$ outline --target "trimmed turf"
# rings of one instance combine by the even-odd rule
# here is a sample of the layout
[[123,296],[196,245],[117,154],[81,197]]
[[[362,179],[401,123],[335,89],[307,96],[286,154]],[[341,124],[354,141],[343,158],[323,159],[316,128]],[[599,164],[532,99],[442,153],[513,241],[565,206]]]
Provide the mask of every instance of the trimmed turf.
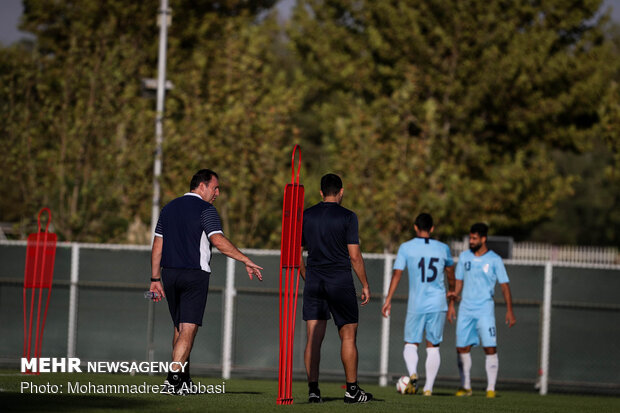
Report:
[[[374,394],[377,400],[364,405],[345,405],[342,400],[344,392],[340,383],[321,383],[321,390],[325,403],[318,405],[307,404],[307,388],[305,382],[295,382],[293,386],[294,404],[290,406],[276,406],[277,382],[272,380],[251,380],[233,379],[225,381],[225,393],[179,397],[156,394],[123,394],[115,392],[111,386],[108,394],[78,393],[69,393],[69,384],[74,391],[79,381],[82,388],[104,385],[132,385],[139,386],[145,383],[150,386],[162,384],[164,376],[155,376],[114,374],[62,373],[25,376],[12,371],[0,371],[0,412],[136,412],[140,411],[159,412],[217,412],[248,411],[252,413],[313,411],[318,412],[349,412],[356,411],[389,413],[402,412],[465,412],[488,413],[494,412],[517,413],[567,413],[571,412],[588,413],[620,412],[620,398],[604,396],[563,395],[553,394],[542,397],[535,393],[505,391],[499,390],[497,399],[486,399],[482,390],[474,391],[474,396],[467,398],[457,398],[453,396],[454,389],[436,389],[432,398],[418,395],[399,395],[392,385],[384,388],[374,385],[361,383],[364,389]],[[22,382],[35,384],[41,390],[57,386],[58,394],[35,394],[29,385],[22,393]],[[223,384],[223,380],[215,378],[194,377],[194,382],[214,386]]]

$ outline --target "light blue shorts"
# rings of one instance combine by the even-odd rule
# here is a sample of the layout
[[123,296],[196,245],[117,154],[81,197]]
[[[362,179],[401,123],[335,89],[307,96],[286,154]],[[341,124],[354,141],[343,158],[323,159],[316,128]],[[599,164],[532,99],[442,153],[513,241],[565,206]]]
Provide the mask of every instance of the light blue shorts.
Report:
[[446,311],[440,311],[442,312],[424,313],[407,313],[405,324],[404,338],[406,343],[422,343],[423,333],[426,332],[426,340],[435,345],[437,345],[441,343],[443,339],[443,332],[446,315]]
[[457,319],[456,332],[456,347],[466,347],[470,345],[479,345],[482,340],[482,347],[497,347],[496,336],[496,327],[494,311],[479,311],[473,312],[463,311],[459,311]]

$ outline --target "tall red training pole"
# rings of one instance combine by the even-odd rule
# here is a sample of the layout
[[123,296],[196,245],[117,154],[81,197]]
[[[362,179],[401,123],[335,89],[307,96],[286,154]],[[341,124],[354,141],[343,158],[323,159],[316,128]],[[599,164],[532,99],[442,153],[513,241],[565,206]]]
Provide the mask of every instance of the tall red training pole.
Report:
[[[292,378],[293,348],[297,302],[299,283],[301,251],[301,237],[303,217],[304,193],[304,187],[299,182],[299,175],[301,164],[301,151],[299,146],[295,144],[292,155],[292,166],[291,183],[285,186],[283,206],[280,266],[279,323],[279,376],[277,405],[289,405],[293,403],[292,392]],[[295,174],[295,153],[299,151],[299,157]]]
[[[39,359],[41,354],[42,339],[51,293],[57,238],[56,234],[47,232],[51,221],[51,211],[47,208],[42,208],[38,215],[38,230],[36,234],[30,234],[27,240],[26,259],[23,295],[24,338],[23,351],[23,357],[30,360],[32,356]],[[49,215],[44,233],[41,230],[41,216],[44,211]],[[32,351],[33,321],[35,312],[34,305],[35,301],[39,302],[36,309],[36,324],[34,333],[34,352]],[[42,318],[41,316],[43,289],[48,289]],[[30,304],[28,307],[28,297],[27,290],[31,289],[30,298]],[[38,291],[38,300],[34,299]]]

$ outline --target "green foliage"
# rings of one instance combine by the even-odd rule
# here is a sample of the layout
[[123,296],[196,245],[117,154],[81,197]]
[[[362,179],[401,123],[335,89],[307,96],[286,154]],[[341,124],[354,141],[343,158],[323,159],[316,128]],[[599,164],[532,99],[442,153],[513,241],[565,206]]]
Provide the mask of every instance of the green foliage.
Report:
[[[276,19],[273,0],[210,2],[173,0],[166,75],[175,87],[166,94],[163,163],[163,203],[185,192],[193,172],[206,166],[220,173],[222,194],[216,203],[227,234],[242,247],[278,248],[282,189],[289,179],[291,146],[301,142],[307,206],[318,201],[319,178],[328,171],[343,174],[346,205],[358,213],[364,251],[392,250],[411,235],[413,221],[418,212],[429,211],[436,217],[438,237],[460,237],[473,221],[486,220],[495,232],[527,235],[538,223],[553,219],[592,182],[618,187],[620,119],[618,79],[619,46],[604,18],[594,19],[600,0],[579,1],[567,8],[565,1],[445,0],[374,1],[344,0],[299,0],[286,28]],[[51,207],[56,230],[61,238],[76,241],[137,242],[148,239],[154,141],[154,101],[142,96],[140,79],[156,77],[158,34],[156,22],[159,1],[26,1],[21,29],[36,35],[34,44],[0,48],[0,151],[6,174],[0,185],[0,221],[19,222],[24,233],[42,205]],[[587,161],[579,171],[564,166],[563,154],[589,154],[602,144],[608,153],[598,179],[580,180],[591,170]],[[606,220],[617,223],[618,191],[609,199],[599,196]],[[604,239],[617,243],[617,230],[606,230]]]
[[[3,127],[9,139],[3,141],[3,163],[11,168],[4,183],[13,206],[3,205],[3,219],[30,221],[44,204],[52,209],[55,229],[63,239],[90,241],[119,241],[125,239],[128,222],[133,216],[146,212],[142,202],[149,190],[139,183],[149,179],[150,151],[139,150],[148,145],[152,133],[144,127],[153,119],[147,103],[140,97],[139,82],[150,54],[143,46],[140,37],[153,36],[154,31],[135,26],[133,16],[141,11],[139,6],[125,7],[122,1],[100,3],[96,2],[27,2],[22,27],[38,35],[35,50],[30,52],[16,48],[1,50],[2,58],[9,67],[2,71],[3,80]],[[19,192],[7,188],[20,187]]]
[[588,150],[599,125],[600,98],[609,84],[612,55],[602,31],[604,21],[591,20],[601,2],[589,1],[567,8],[562,0],[539,3],[495,1],[407,1],[391,2],[310,0],[299,2],[289,32],[314,93],[307,98],[306,107],[322,125],[321,138],[331,157],[331,169],[343,174],[348,204],[360,214],[361,230],[366,250],[394,249],[397,244],[410,236],[413,221],[418,212],[429,211],[438,219],[440,236],[461,236],[473,221],[488,221],[495,231],[528,224],[553,216],[558,201],[571,194],[573,177],[559,174],[549,155],[553,148],[576,151]]

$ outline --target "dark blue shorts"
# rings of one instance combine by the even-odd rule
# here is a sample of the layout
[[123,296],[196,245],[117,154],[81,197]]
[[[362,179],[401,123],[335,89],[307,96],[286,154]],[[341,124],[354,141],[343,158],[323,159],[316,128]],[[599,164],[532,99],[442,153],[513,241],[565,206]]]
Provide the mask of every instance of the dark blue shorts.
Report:
[[209,285],[210,273],[200,270],[168,268],[162,268],[162,278],[163,286],[171,316],[175,327],[178,327],[180,323],[191,323],[201,326],[204,312],[206,305]]
[[[303,294],[303,318],[305,321],[312,320],[326,320],[330,319],[330,312],[333,317],[335,325],[339,328],[346,324],[351,324],[358,323],[359,317],[359,313],[356,290],[351,278],[351,283],[330,283],[319,277],[307,273]],[[347,277],[352,277],[349,272]]]

